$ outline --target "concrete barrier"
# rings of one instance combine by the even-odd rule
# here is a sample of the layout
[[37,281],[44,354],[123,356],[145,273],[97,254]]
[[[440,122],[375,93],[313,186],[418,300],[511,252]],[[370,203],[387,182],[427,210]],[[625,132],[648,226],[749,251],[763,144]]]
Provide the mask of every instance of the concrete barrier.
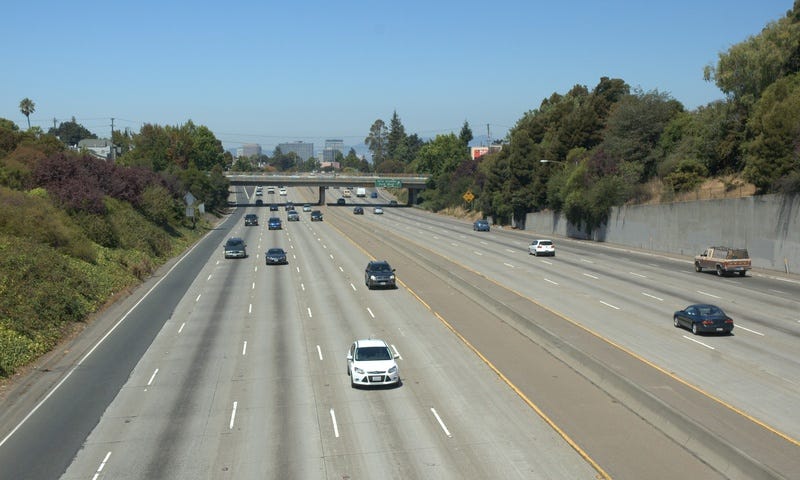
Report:
[[733,199],[704,200],[654,205],[632,205],[612,208],[607,223],[589,234],[583,229],[572,224],[560,213],[546,211],[526,214],[525,229],[540,233],[587,239],[654,251],[689,256],[696,255],[708,246],[723,245],[749,249],[753,267],[790,273],[800,273],[800,195],[762,195]]

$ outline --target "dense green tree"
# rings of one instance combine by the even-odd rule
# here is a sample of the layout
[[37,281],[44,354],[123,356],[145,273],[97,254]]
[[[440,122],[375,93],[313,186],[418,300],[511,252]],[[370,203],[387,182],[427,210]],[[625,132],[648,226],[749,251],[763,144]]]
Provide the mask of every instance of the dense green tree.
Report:
[[750,140],[744,144],[745,162],[744,174],[746,179],[755,184],[761,193],[781,190],[780,182],[790,178],[793,185],[794,178],[800,171],[800,118],[797,114],[800,109],[800,73],[778,80],[765,90],[761,98],[755,105],[747,124]]
[[26,97],[20,101],[19,107],[22,114],[26,116],[27,121],[29,130],[31,128],[30,123],[30,115],[35,112],[35,103],[30,99]]
[[398,160],[398,156],[399,150],[405,146],[406,135],[404,127],[396,111],[394,111],[390,121],[388,133],[386,139],[386,159]]
[[622,97],[612,110],[607,120],[606,129],[602,145],[605,152],[615,163],[630,162],[641,167],[642,177],[636,181],[645,180],[656,174],[656,167],[660,158],[655,148],[667,124],[677,115],[683,111],[683,106],[667,94],[656,91],[646,92],[637,89],[633,94]]
[[77,122],[74,115],[70,121],[59,123],[58,127],[49,129],[48,133],[57,137],[67,145],[73,147],[77,146],[80,140],[87,139],[96,139],[97,135],[93,133]]
[[743,42],[734,45],[726,52],[720,53],[717,64],[705,66],[704,76],[707,81],[714,81],[717,86],[734,100],[748,107],[754,105],[766,88],[782,76],[790,75],[800,71],[800,2],[795,1],[793,8],[785,17],[767,25],[759,35],[752,36]]
[[388,131],[384,121],[380,119],[377,119],[370,128],[370,131],[364,142],[372,153],[372,162],[375,169],[386,157]]
[[473,133],[469,125],[468,121],[465,120],[463,125],[459,134],[459,138],[464,146],[468,149],[469,148],[469,144],[473,139]]

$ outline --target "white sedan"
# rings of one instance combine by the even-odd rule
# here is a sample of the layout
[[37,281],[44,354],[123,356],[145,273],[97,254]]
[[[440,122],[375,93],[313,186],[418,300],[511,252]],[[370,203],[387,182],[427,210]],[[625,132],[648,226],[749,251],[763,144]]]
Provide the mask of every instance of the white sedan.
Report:
[[400,381],[399,371],[396,361],[399,355],[393,354],[389,347],[383,340],[375,339],[363,339],[354,341],[347,353],[347,372],[350,377],[352,387],[362,386],[399,385]]
[[382,207],[374,207],[373,212],[375,214],[383,214],[383,210]]
[[529,254],[532,255],[538,256],[542,255],[547,256],[555,256],[555,247],[552,240],[540,239],[536,239],[538,240],[533,240],[529,246]]

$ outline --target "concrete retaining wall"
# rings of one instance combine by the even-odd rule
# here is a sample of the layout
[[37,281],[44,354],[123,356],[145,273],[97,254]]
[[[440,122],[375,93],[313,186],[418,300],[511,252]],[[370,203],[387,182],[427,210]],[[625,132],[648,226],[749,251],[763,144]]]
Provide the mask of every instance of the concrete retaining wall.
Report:
[[708,246],[719,245],[748,248],[754,267],[800,274],[800,195],[764,195],[735,199],[708,200],[656,205],[637,205],[612,208],[607,224],[589,234],[568,222],[562,215],[551,212],[528,213],[525,222],[525,229],[546,235],[551,234],[606,242],[654,251],[693,256]]

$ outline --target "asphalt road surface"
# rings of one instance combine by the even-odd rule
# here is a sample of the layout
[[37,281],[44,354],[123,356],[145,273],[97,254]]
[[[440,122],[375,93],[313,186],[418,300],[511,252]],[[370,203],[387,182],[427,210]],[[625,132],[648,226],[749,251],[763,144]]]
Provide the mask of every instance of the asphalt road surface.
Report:
[[[477,478],[797,478],[800,467],[800,384],[797,380],[800,282],[759,274],[728,279],[694,272],[689,261],[557,238],[557,256],[541,258],[526,254],[531,232],[473,232],[470,223],[405,208],[384,208],[384,215],[374,215],[370,206],[390,200],[383,191],[378,199],[348,199],[346,206],[322,206],[324,221],[285,222],[282,230],[266,230],[267,208],[242,207],[188,253],[96,323],[64,353],[23,381],[0,412],[0,478]],[[398,355],[402,385],[393,388],[353,389],[346,372],[345,352],[354,338],[382,337]],[[732,336],[697,336],[672,326],[673,311],[700,301],[719,304],[737,321]],[[367,290],[363,277],[364,264],[372,258],[387,259],[397,269],[399,289]],[[248,242],[248,259],[223,260],[220,247],[227,236],[242,236]],[[276,245],[289,251],[289,266],[265,266],[263,252]],[[288,197],[297,204],[316,198],[310,189],[290,189]],[[261,226],[244,228],[242,214],[258,213]],[[356,201],[366,206],[364,216],[351,214]],[[249,203],[254,192],[242,190],[238,200]]]

